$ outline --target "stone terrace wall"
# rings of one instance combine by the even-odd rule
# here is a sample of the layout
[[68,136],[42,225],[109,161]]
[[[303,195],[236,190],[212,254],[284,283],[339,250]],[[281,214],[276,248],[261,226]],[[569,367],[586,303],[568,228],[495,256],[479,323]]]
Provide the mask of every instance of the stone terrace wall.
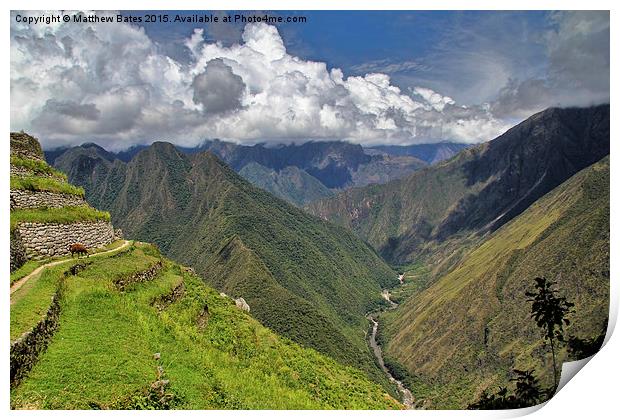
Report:
[[57,193],[53,192],[45,191],[11,190],[10,193],[10,198],[11,210],[17,209],[34,208],[46,207],[51,208],[58,208],[70,206],[78,206],[86,204],[83,197],[77,195]]
[[110,243],[114,240],[114,230],[111,222],[101,221],[96,222],[82,222],[67,224],[48,224],[25,222],[18,225],[17,230],[21,239],[27,255],[29,259],[34,258],[34,259],[69,254],[68,246],[74,243],[82,243],[88,248],[94,248],[106,245]]
[[20,236],[17,231],[12,231],[10,234],[10,271],[11,273],[23,265],[27,261],[26,255],[26,251]]
[[60,303],[62,291],[61,286],[54,295],[52,299],[50,307],[45,315],[32,329],[25,333],[11,344],[10,353],[10,384],[12,388],[18,385],[21,380],[32,368],[36,363],[40,354],[46,349],[49,341],[58,327],[61,308]]

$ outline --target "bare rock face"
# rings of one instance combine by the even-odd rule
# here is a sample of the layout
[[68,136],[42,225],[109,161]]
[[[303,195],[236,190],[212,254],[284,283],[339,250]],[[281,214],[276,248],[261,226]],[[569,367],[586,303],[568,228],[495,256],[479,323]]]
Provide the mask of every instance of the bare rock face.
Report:
[[235,299],[235,303],[237,307],[245,311],[250,312],[250,307],[244,299],[245,298],[240,297],[240,298]]

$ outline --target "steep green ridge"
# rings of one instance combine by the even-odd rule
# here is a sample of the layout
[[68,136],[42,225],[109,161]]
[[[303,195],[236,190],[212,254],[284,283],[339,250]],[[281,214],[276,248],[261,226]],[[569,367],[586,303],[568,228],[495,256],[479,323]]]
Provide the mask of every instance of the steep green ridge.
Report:
[[[208,151],[212,152],[250,182],[295,205],[301,206],[317,199],[329,196],[344,188],[384,182],[405,176],[427,165],[424,161],[412,156],[392,156],[374,151],[367,153],[361,146],[341,141],[311,142],[270,147],[260,144],[249,146],[216,140],[206,142],[199,146],[190,148],[177,146],[178,150],[187,155]],[[46,151],[46,157],[51,164],[67,173],[71,182],[84,186],[88,196],[105,195],[106,203],[113,199],[114,192],[105,180],[109,175],[113,178],[121,176],[122,167],[148,146],[140,145],[119,153],[111,153],[92,142],[75,147]]]
[[[531,288],[535,277],[542,276],[557,282],[560,293],[576,304],[566,333],[586,340],[597,337],[604,328],[608,314],[609,288],[609,163],[608,157],[577,174],[537,201],[524,212],[489,236],[483,243],[464,256],[458,266],[427,289],[409,298],[396,311],[384,314],[382,337],[389,358],[406,367],[418,397],[428,399],[431,406],[462,408],[474,401],[486,387],[507,386],[510,368],[534,369],[545,387],[553,384],[551,356],[541,339],[540,332],[530,317],[530,304],[526,302],[525,291]],[[567,360],[569,356],[562,350],[559,360]]]
[[312,201],[332,195],[332,191],[326,187],[317,179],[308,174],[307,172],[294,166],[289,166],[277,171],[266,167],[255,162],[251,162],[243,167],[239,172],[240,175],[249,181],[254,185],[290,202],[299,206],[304,205]]
[[394,156],[413,156],[429,164],[434,164],[450,158],[469,146],[468,144],[448,142],[439,142],[441,143],[423,144],[417,144],[405,146],[397,145],[381,145],[372,147],[365,150],[370,150],[385,153]]
[[54,165],[66,174],[71,183],[83,187],[88,201],[94,204],[99,208],[108,208],[118,195],[125,179],[126,164],[112,156],[99,146],[90,144],[69,149],[54,160]]
[[[122,293],[113,283],[117,279],[140,271],[162,257],[155,247],[145,244],[138,244],[111,256],[89,258],[87,265],[75,275],[61,275],[65,265],[45,271],[42,289],[62,281],[63,293],[59,326],[48,347],[25,379],[11,390],[11,407],[19,409],[159,408],[156,398],[148,398],[155,382],[158,365],[162,367],[166,393],[170,395],[168,408],[189,409],[384,409],[401,408],[400,404],[358,370],[340,365],[326,356],[279,337],[242,311],[228,297],[222,297],[199,278],[171,261],[163,259],[163,268],[153,280],[129,285]],[[12,319],[28,315],[23,304],[19,311],[12,309],[11,329],[24,327]],[[182,287],[183,292],[168,300],[161,298]],[[29,301],[34,312],[40,299],[35,297]],[[30,291],[38,296],[43,293],[34,286]],[[21,300],[27,303],[28,295]]]
[[[496,229],[526,209],[529,205],[577,172],[609,154],[609,104],[589,108],[549,109],[533,116],[492,141],[464,151],[448,161],[421,170],[405,178],[391,182],[385,185],[351,189],[333,197],[311,203],[307,208],[315,215],[351,228],[374,247],[379,253],[391,262],[399,264],[430,259],[434,265],[439,260],[449,259],[463,247],[463,239],[472,235],[477,236]],[[452,258],[450,265],[459,258]]]
[[[210,283],[234,297],[242,296],[249,304],[257,318],[277,332],[331,356],[341,362],[362,368],[372,377],[388,386],[385,377],[376,365],[364,339],[368,324],[363,315],[381,303],[380,289],[396,283],[396,275],[376,254],[372,249],[347,230],[322,221],[248,183],[211,153],[203,152],[187,156],[168,143],[156,143],[137,154],[126,166],[121,176],[98,184],[96,193],[85,184],[88,201],[111,212],[113,221],[130,237],[158,244],[168,256],[193,267]],[[229,253],[242,256],[229,261],[225,247],[228,243],[232,249]],[[110,203],[105,199],[107,191],[119,191]]]

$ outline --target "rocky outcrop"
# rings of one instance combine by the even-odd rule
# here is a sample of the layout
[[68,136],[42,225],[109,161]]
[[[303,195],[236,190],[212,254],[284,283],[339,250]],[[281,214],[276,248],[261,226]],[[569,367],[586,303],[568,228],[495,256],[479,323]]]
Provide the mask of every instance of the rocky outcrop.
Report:
[[60,303],[62,291],[62,286],[53,296],[50,307],[45,315],[31,330],[26,332],[11,344],[10,355],[10,381],[11,387],[17,386],[23,377],[30,371],[37,361],[41,353],[46,349],[50,339],[58,327],[61,308]]
[[158,261],[146,270],[141,271],[128,275],[117,278],[114,282],[116,288],[120,291],[124,291],[130,286],[134,284],[147,282],[153,280],[159,273],[163,267],[162,261]]
[[242,310],[249,312],[250,312],[250,307],[244,299],[245,298],[240,297],[240,298],[235,299],[235,305]]
[[28,258],[31,259],[37,259],[61,255],[66,255],[70,253],[68,247],[74,243],[83,243],[88,249],[104,246],[112,242],[114,238],[114,231],[111,223],[106,221],[99,221],[95,222],[82,222],[66,224],[52,224],[25,222],[19,224],[15,229],[20,236]]
[[40,191],[18,190],[10,190],[10,209],[13,210],[17,209],[40,208],[59,208],[73,206],[80,206],[86,204],[84,198],[78,195],[58,193],[47,191]]

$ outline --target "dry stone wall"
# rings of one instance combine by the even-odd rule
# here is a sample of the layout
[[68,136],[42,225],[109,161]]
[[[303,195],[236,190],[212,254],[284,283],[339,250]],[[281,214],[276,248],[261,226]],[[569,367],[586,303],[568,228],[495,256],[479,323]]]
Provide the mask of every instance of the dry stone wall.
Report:
[[154,264],[149,268],[145,270],[134,273],[127,276],[122,276],[118,278],[114,281],[116,288],[120,291],[125,291],[129,287],[137,283],[142,283],[150,281],[154,279],[164,267],[161,260]]
[[47,191],[12,190],[11,190],[10,193],[10,198],[11,210],[20,209],[48,207],[46,208],[60,208],[64,207],[85,205],[86,203],[83,197],[77,195],[58,193]]
[[171,304],[175,302],[184,296],[185,290],[185,286],[184,282],[181,282],[168,293],[164,295],[157,297],[153,299],[151,304],[160,312],[164,310]]
[[26,250],[19,234],[17,231],[12,231],[10,234],[10,271],[11,273],[23,265],[27,261]]
[[25,333],[11,344],[10,353],[10,381],[11,387],[17,386],[22,378],[27,374],[36,363],[40,355],[47,347],[49,341],[58,327],[58,323],[61,309],[60,303],[62,290],[62,286],[53,296],[50,307],[44,317],[29,331]]
[[66,224],[49,224],[25,222],[19,224],[16,229],[20,237],[29,259],[36,259],[69,254],[68,246],[74,243],[83,243],[88,249],[104,246],[110,243],[114,240],[114,230],[112,224],[106,221],[99,221],[97,222],[82,222]]

